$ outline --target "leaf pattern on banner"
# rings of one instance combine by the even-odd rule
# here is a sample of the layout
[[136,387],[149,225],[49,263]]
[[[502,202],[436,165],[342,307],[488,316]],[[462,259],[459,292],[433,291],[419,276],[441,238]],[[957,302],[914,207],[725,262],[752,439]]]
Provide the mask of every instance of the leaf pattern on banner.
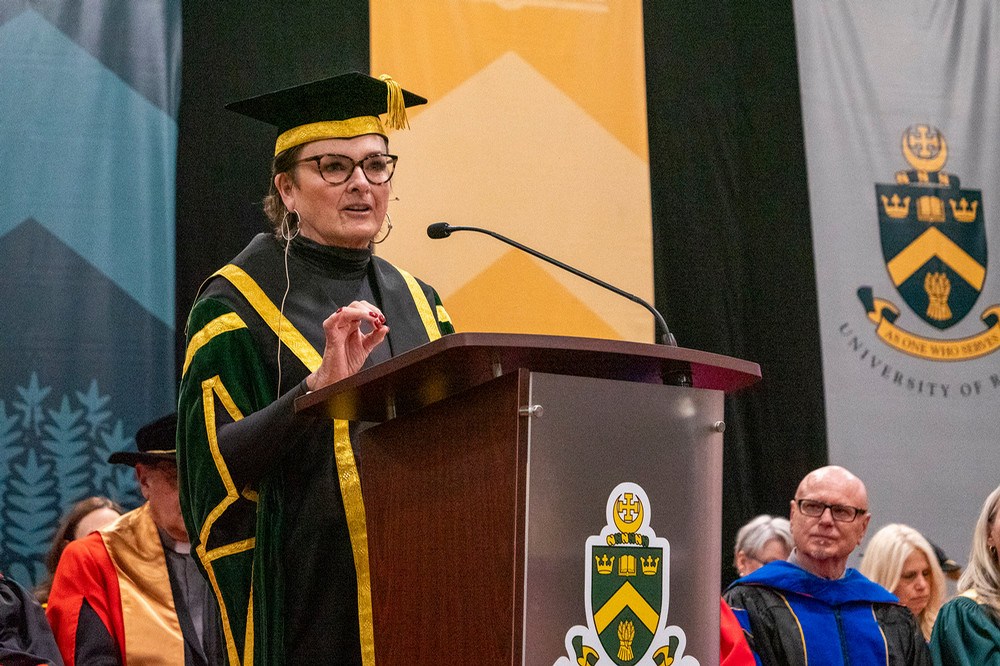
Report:
[[59,481],[60,508],[64,510],[87,496],[90,457],[87,453],[86,426],[80,424],[84,410],[71,410],[68,396],[63,396],[59,410],[49,410],[50,423],[45,425],[44,430],[48,437],[42,440],[42,445],[50,454],[55,466],[55,473]]
[[129,510],[143,502],[131,468],[107,463],[108,457],[115,452],[134,449],[134,439],[125,435],[124,420],[115,417],[110,396],[102,394],[96,379],[90,380],[87,390],[58,396],[33,372],[25,386],[15,386],[17,397],[9,403],[0,399],[0,572],[28,587],[37,584],[46,574],[44,560],[60,518],[74,503],[91,495],[105,495]]
[[54,491],[56,482],[51,473],[52,465],[40,462],[35,450],[28,450],[25,464],[14,464],[6,492],[5,537],[9,549],[26,559],[46,552],[59,514],[56,505],[57,495]]
[[89,435],[94,438],[100,430],[104,429],[104,425],[111,415],[111,412],[105,408],[110,400],[110,396],[101,396],[98,390],[97,380],[93,379],[87,393],[76,392],[76,396],[78,400],[84,407],[86,411],[86,420],[91,427]]
[[[15,445],[21,434],[20,430],[16,429],[19,423],[19,419],[16,415],[8,414],[5,402],[0,399],[0,488],[5,488],[10,473],[12,461],[23,452],[23,448]],[[0,557],[2,557],[6,548],[4,539],[0,539]]]
[[49,387],[39,388],[37,373],[32,373],[28,387],[17,387],[17,390],[22,397],[22,401],[14,401],[13,406],[24,414],[24,427],[34,427],[35,436],[40,435],[40,424],[43,418],[42,402],[52,389]]
[[144,501],[135,482],[133,469],[124,466],[107,464],[108,459],[112,453],[134,449],[134,438],[124,436],[122,422],[119,418],[111,432],[101,433],[101,442],[95,448],[96,454],[94,468],[93,487],[106,496],[123,506],[137,506]]

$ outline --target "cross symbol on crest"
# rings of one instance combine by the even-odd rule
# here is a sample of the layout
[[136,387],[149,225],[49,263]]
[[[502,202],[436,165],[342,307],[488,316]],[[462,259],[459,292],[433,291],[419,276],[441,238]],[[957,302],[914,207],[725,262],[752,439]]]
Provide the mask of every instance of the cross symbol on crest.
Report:
[[920,157],[929,157],[937,154],[940,148],[940,137],[936,135],[932,136],[928,134],[929,128],[923,125],[918,126],[916,135],[911,132],[908,137],[908,142],[913,149],[915,149]]
[[633,523],[640,515],[639,510],[641,506],[640,502],[634,498],[632,493],[624,493],[623,498],[619,498],[616,503],[616,508],[621,519],[627,523]]

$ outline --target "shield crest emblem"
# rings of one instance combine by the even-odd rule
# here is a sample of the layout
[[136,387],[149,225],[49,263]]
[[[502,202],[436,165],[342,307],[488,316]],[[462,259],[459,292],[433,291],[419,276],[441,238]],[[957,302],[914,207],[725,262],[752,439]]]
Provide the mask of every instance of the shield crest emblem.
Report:
[[903,135],[903,151],[914,170],[897,173],[895,184],[875,184],[883,257],[891,280],[897,291],[911,309],[927,323],[942,330],[957,324],[972,310],[984,286],[987,264],[987,248],[981,190],[961,189],[958,178],[940,170],[947,156],[947,146],[943,137],[936,129],[921,125],[908,129]]
[[660,620],[663,584],[663,552],[662,548],[635,546],[593,546],[589,555],[594,558],[591,574],[591,604],[594,626],[608,657],[620,666],[627,666],[646,653],[652,643]]
[[574,626],[567,631],[564,641],[569,657],[559,657],[554,666],[699,666],[698,658],[685,654],[686,637],[682,627],[668,624],[670,543],[666,538],[658,537],[650,524],[651,507],[647,495],[640,485],[623,481],[613,489],[606,502],[606,523],[600,534],[588,537],[584,551],[586,562],[584,581],[587,626]]

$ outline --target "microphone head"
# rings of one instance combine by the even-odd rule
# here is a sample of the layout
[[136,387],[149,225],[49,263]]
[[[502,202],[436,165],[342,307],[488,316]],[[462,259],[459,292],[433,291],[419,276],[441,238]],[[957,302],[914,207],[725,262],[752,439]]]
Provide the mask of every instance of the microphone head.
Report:
[[428,236],[433,239],[439,239],[448,237],[452,231],[448,223],[442,223],[435,223],[428,226],[426,232]]

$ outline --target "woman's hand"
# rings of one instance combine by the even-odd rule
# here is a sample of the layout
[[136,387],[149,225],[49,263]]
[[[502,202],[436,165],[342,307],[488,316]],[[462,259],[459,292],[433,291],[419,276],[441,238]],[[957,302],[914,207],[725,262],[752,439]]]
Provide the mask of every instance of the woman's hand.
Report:
[[316,390],[352,375],[358,372],[372,350],[384,341],[389,329],[385,324],[385,318],[378,308],[366,301],[354,301],[349,305],[338,310],[323,322],[325,337],[325,347],[321,365],[305,379],[310,390]]

